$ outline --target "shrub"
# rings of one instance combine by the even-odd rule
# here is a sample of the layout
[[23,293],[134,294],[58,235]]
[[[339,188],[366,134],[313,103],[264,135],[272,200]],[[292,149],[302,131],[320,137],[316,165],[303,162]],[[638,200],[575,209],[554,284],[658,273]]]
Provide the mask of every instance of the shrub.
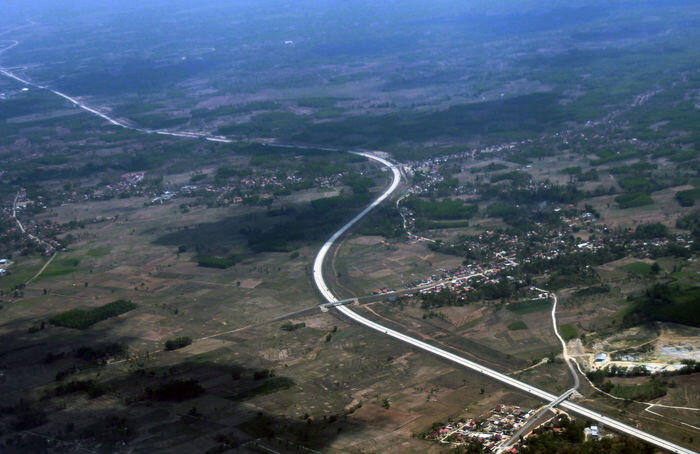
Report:
[[658,222],[648,223],[640,224],[635,230],[634,237],[641,239],[645,239],[666,238],[672,236],[667,226]]
[[165,350],[174,350],[188,346],[192,343],[192,338],[184,336],[180,337],[169,339],[165,342]]
[[303,328],[306,326],[304,322],[297,323],[295,324],[289,321],[288,321],[281,325],[280,329],[287,331],[294,331],[298,329]]
[[239,257],[235,255],[231,255],[225,258],[220,257],[206,256],[198,258],[198,266],[212,268],[225,269],[233,266],[240,261]]
[[675,197],[681,206],[688,207],[693,206],[698,198],[700,198],[700,188],[697,188],[689,190],[679,191],[675,193]]
[[528,329],[527,325],[522,321],[517,321],[512,323],[507,326],[509,330],[521,330]]
[[262,369],[254,371],[253,379],[255,380],[259,380],[266,379],[266,378],[274,376],[274,371],[273,371],[269,369]]

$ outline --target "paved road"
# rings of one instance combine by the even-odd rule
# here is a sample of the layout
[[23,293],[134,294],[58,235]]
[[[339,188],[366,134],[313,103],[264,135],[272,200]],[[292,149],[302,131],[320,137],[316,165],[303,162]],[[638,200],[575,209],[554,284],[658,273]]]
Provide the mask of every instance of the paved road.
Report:
[[[589,418],[607,426],[672,452],[689,454],[695,452],[620,422],[594,411],[570,402],[563,401],[568,392],[561,396],[557,396],[472,361],[468,360],[457,355],[401,333],[370,320],[356,313],[346,306],[342,305],[334,307],[342,314],[367,327],[420,349],[466,367],[507,385],[518,389],[548,402],[553,403],[562,400],[560,406],[579,415]],[[318,289],[326,301],[333,303],[339,301],[328,288],[323,276],[323,264],[327,254],[338,238],[354,225],[370,211],[391,196],[400,183],[401,175],[399,167],[384,159],[366,152],[354,152],[379,163],[391,169],[393,173],[393,180],[389,187],[371,204],[332,235],[321,247],[314,261],[313,268],[313,277]]]
[[[345,306],[336,306],[337,310],[355,321],[379,332],[485,375],[500,382],[523,391],[548,402],[556,401],[557,396],[532,386],[474,362],[381,325],[357,314]],[[338,301],[326,285],[322,273],[322,267],[325,257],[335,241],[369,212],[389,197],[399,185],[401,180],[401,171],[397,166],[382,158],[367,152],[357,151],[353,153],[375,161],[389,168],[393,173],[392,183],[376,200],[332,235],[319,251],[314,262],[313,272],[314,280],[320,292],[330,304]],[[48,90],[56,95],[68,100],[78,107],[109,122],[116,126],[149,134],[159,134],[187,138],[199,138],[211,141],[229,143],[233,140],[200,132],[176,132],[164,130],[153,130],[134,127],[107,115],[65,94],[42,85],[33,83],[16,75],[6,68],[0,68],[0,74],[13,79],[26,85]],[[682,447],[570,402],[563,402],[560,406],[580,415],[597,421],[602,424],[675,453],[691,454],[695,452]],[[274,143],[275,146],[301,147],[298,145],[286,145]],[[330,151],[338,151],[334,148],[325,147]]]
[[570,391],[575,391],[580,385],[579,375],[577,373],[568,354],[567,344],[560,334],[557,321],[556,314],[558,299],[555,293],[551,293],[541,289],[536,289],[536,290],[550,294],[553,299],[553,303],[551,313],[552,324],[554,332],[561,344],[563,356],[566,363],[574,380],[574,385]]

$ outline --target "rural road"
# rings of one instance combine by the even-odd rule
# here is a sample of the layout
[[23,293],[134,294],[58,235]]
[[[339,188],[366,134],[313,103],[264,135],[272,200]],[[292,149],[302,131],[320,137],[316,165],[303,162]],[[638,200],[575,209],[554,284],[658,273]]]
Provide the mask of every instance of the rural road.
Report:
[[580,382],[579,377],[571,361],[568,351],[566,343],[559,331],[556,316],[556,312],[558,301],[556,294],[552,292],[547,292],[541,289],[535,289],[547,293],[553,298],[553,304],[551,312],[551,316],[554,333],[559,340],[562,346],[563,357],[567,365],[574,380],[574,385],[570,391],[574,391],[579,388]]
[[[335,308],[344,315],[363,325],[420,349],[428,352],[487,376],[495,380],[549,402],[557,400],[557,396],[469,360],[406,335],[374,322],[354,312],[345,306],[341,305]],[[313,278],[321,294],[329,304],[339,301],[332,293],[324,281],[322,270],[325,257],[336,240],[374,208],[391,196],[399,185],[401,180],[401,172],[399,168],[387,160],[367,152],[352,152],[375,161],[389,168],[393,174],[392,183],[377,199],[332,235],[330,239],[323,244],[316,257],[313,268]],[[155,130],[140,128],[129,125],[93,108],[66,94],[32,82],[18,76],[8,69],[0,67],[0,74],[26,85],[46,90],[71,102],[77,107],[101,118],[116,126],[149,134],[158,134],[186,138],[198,138],[210,141],[230,143],[235,141],[224,137],[198,132]],[[559,405],[579,415],[593,420],[624,433],[675,453],[692,454],[693,451],[657,437],[576,404],[564,401]],[[15,41],[10,47],[0,50],[3,52],[19,44]],[[275,142],[274,146],[286,146]],[[336,149],[327,147],[330,151]]]

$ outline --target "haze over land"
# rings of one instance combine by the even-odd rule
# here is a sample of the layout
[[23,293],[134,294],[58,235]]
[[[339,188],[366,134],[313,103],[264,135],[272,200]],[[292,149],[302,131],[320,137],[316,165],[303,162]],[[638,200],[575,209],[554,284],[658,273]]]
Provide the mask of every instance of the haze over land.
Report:
[[0,388],[0,452],[449,452],[556,452],[693,451],[699,441],[699,245],[700,13],[697,2],[345,1],[3,2],[0,17]]

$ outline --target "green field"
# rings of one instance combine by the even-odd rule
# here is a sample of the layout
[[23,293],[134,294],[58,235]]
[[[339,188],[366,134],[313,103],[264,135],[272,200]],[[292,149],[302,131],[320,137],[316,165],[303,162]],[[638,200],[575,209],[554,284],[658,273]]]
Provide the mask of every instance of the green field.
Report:
[[578,332],[575,327],[569,324],[563,324],[559,326],[559,330],[561,334],[562,337],[567,341],[575,338],[578,336]]
[[643,275],[650,275],[651,273],[652,265],[642,262],[635,262],[625,265],[623,268],[627,271],[634,274]]
[[87,251],[86,254],[88,257],[97,258],[102,257],[108,255],[111,251],[111,247],[105,246],[98,246]]
[[615,196],[615,200],[618,204],[621,209],[624,209],[651,205],[655,202],[649,195],[642,192],[632,192],[634,193],[623,194],[616,197]]
[[547,310],[551,308],[551,303],[549,299],[531,299],[533,300],[528,300],[509,304],[505,307],[510,311],[520,315],[543,311]]
[[652,378],[647,382],[642,384],[628,385],[614,384],[607,382],[602,386],[611,394],[624,399],[648,401],[664,396],[666,393],[667,386],[665,381]]
[[58,258],[50,264],[47,267],[41,275],[40,278],[46,278],[63,276],[75,272],[79,263],[79,260],[74,258]]
[[8,293],[13,287],[20,286],[33,277],[41,268],[47,259],[42,257],[42,263],[26,263],[16,264],[10,269],[11,273],[0,278],[0,284],[3,291]]

